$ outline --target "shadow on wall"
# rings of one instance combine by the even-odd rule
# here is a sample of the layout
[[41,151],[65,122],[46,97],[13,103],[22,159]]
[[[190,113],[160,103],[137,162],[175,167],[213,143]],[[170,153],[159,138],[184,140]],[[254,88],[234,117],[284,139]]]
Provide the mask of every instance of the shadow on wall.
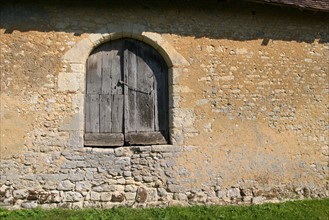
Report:
[[136,24],[144,26],[142,31],[189,36],[197,38],[205,37],[213,39],[227,39],[240,41],[262,39],[262,45],[266,45],[271,40],[310,42],[329,43],[329,26],[327,22],[329,18],[329,13],[309,11],[303,11],[293,8],[282,8],[278,6],[264,5],[239,1],[231,1],[213,0],[207,1],[185,0],[175,2],[171,0],[149,1],[117,1],[105,0],[70,2],[58,0],[47,3],[26,0],[22,1],[0,1],[2,6],[0,10],[0,28],[5,29],[5,33],[11,33],[15,30],[23,32],[30,31],[49,32],[53,31],[71,33],[78,35],[85,33],[104,33],[111,32],[110,24]]

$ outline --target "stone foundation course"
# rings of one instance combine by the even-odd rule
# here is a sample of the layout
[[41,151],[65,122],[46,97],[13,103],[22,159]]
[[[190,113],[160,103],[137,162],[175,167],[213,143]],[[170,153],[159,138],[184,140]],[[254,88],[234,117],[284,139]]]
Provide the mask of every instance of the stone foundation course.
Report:
[[[136,207],[164,207],[170,205],[215,204],[259,204],[265,202],[273,202],[284,201],[289,199],[317,198],[326,196],[323,191],[314,188],[300,187],[289,185],[273,187],[255,184],[245,188],[245,184],[223,187],[220,178],[213,177],[213,182],[204,182],[201,187],[192,187],[196,182],[201,181],[192,175],[203,175],[199,174],[191,174],[177,163],[177,159],[181,154],[195,150],[194,147],[149,146],[141,147],[125,147],[113,149],[99,149],[86,148],[73,152],[65,150],[61,154],[60,172],[35,175],[24,174],[20,177],[10,176],[1,179],[6,182],[0,189],[0,202],[1,206],[17,208],[34,208],[38,207],[47,208],[87,208],[91,207],[108,208],[121,206]],[[2,167],[6,169],[29,169],[28,165],[23,166],[5,161]],[[190,189],[186,191],[186,184],[191,185]],[[28,187],[34,184],[34,188]],[[184,181],[184,185],[179,184]]]

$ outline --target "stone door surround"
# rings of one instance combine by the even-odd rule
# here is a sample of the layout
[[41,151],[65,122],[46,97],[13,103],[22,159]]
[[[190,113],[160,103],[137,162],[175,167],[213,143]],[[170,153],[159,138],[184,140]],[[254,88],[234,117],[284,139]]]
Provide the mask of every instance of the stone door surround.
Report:
[[152,32],[144,32],[145,28],[143,26],[135,25],[118,25],[113,28],[117,30],[116,32],[89,34],[89,36],[84,38],[62,56],[63,71],[58,74],[58,92],[70,94],[72,97],[72,110],[73,114],[68,115],[63,121],[59,129],[70,133],[70,145],[77,147],[83,146],[84,122],[84,106],[86,79],[86,61],[90,53],[98,46],[106,42],[122,38],[130,38],[142,41],[156,49],[164,59],[168,67],[169,104],[169,133],[171,144],[179,144],[183,142],[179,132],[181,125],[174,127],[175,115],[179,114],[179,105],[174,103],[175,97],[180,96],[174,86],[178,85],[177,78],[189,64],[187,60],[175,50],[175,48],[163,38],[160,34]]

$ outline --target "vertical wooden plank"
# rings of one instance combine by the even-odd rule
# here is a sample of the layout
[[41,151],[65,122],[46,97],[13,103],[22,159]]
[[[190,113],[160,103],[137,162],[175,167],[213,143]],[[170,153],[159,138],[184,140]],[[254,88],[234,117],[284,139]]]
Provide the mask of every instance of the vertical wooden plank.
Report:
[[[122,119],[118,118],[120,114],[123,118],[122,110],[123,112],[123,101],[117,98],[121,96],[111,96],[117,94],[122,95],[123,91],[122,89],[123,85],[119,83],[122,79],[122,70],[121,66],[122,58],[122,50],[123,46],[122,40],[118,40],[104,45],[100,48],[103,52],[101,59],[102,59],[102,80],[101,85],[100,108],[100,132],[123,132],[122,127]],[[119,104],[119,106],[116,105]]]
[[154,75],[152,70],[149,64],[149,60],[152,59],[150,52],[151,48],[144,44],[140,42],[136,42],[137,46],[137,52],[138,56],[137,61],[137,85],[138,91],[136,91],[136,125],[138,131],[154,131],[154,101],[153,97],[154,93],[153,91],[154,87]]
[[[119,132],[118,124],[117,121],[121,121],[117,118],[117,114],[113,113],[112,117],[112,111],[123,111],[123,109],[118,109],[113,100],[112,94],[122,94],[122,86],[119,82],[122,78],[121,79],[122,73],[121,63],[122,51],[122,41],[114,41],[110,43],[103,46],[102,67],[102,95],[100,101],[100,132],[112,132],[113,123],[115,124],[114,127],[115,132]],[[113,107],[115,109],[110,109]]]
[[155,108],[155,115],[159,116],[155,119],[156,128],[155,131],[167,131],[168,129],[168,110],[169,106],[168,91],[168,77],[167,68],[166,64],[164,60],[157,51],[153,51],[153,57],[152,64],[150,64],[155,71],[154,70],[156,88],[154,97],[156,101]]
[[124,42],[123,40],[121,40],[113,42],[113,46],[112,49],[115,48],[115,57],[113,62],[112,60],[111,73],[111,96],[112,100],[111,119],[112,124],[111,127],[111,132],[116,133],[123,133],[124,131],[123,122],[124,118],[124,105],[123,86],[124,86],[121,82],[124,80],[123,75],[123,64],[124,58],[123,54]]
[[[161,117],[161,115],[159,115],[158,108],[159,104],[158,95],[162,96],[160,95],[162,94],[158,92],[159,87],[161,84],[161,82],[158,82],[156,75],[160,74],[157,72],[158,68],[154,68],[154,67],[151,69],[155,70],[154,73],[155,80],[154,81],[154,89],[153,93],[154,107],[154,131],[159,131],[159,117]],[[161,106],[161,108],[164,107],[166,106]],[[154,62],[151,63],[154,65]],[[156,64],[155,67],[157,67]]]
[[111,93],[111,87],[112,81],[111,77],[112,71],[111,72],[112,64],[114,61],[114,53],[112,50],[112,44],[107,44],[105,45],[104,46],[104,50],[102,58],[102,73],[101,92],[102,94],[106,94],[110,95]]
[[121,66],[121,58],[122,42],[120,41],[114,41],[110,43],[105,45],[104,46],[104,50],[102,58],[102,94],[112,94],[113,91],[115,95],[116,94],[120,94],[121,90],[121,88],[117,89],[120,91],[116,91],[118,86],[120,87],[122,85],[118,85],[118,82],[121,78],[122,73]]
[[126,44],[127,54],[126,52],[127,60],[126,64],[127,80],[127,84],[128,84],[130,88],[128,88],[128,99],[125,103],[127,106],[127,113],[125,117],[127,126],[126,128],[128,133],[129,132],[137,132],[136,121],[136,91],[134,91],[134,88],[138,88],[137,85],[137,50],[136,41],[128,40],[126,40]]
[[112,120],[111,107],[112,99],[111,95],[100,95],[100,108],[99,115],[100,119],[99,121],[100,125],[99,132],[111,132],[112,130],[112,125],[111,118]]
[[87,94],[86,97],[86,101],[85,120],[85,128],[86,132],[95,133],[95,132],[99,132],[99,95],[91,94]]
[[101,50],[90,55],[87,61],[87,65],[86,88],[86,93],[89,94],[100,94],[101,90],[101,86],[102,68],[102,60],[101,58],[102,54]]
[[128,131],[129,123],[129,109],[128,104],[129,106],[128,89],[129,89],[128,86],[129,81],[128,80],[128,75],[130,74],[128,69],[129,61],[129,43],[125,38],[124,42],[123,53],[123,67],[124,75],[123,73],[124,91],[124,105],[123,103],[124,109],[124,117],[123,115],[124,121],[124,133],[125,135]]
[[122,133],[123,131],[123,100],[124,98],[122,94],[115,94],[110,96],[112,96],[112,110],[111,114],[112,128],[112,132],[115,133]]
[[124,41],[122,40],[118,40],[120,41],[114,41],[112,46],[113,52],[113,59],[111,63],[111,94],[123,94],[123,85],[119,82],[124,80],[123,75],[123,60],[124,58],[123,53]]

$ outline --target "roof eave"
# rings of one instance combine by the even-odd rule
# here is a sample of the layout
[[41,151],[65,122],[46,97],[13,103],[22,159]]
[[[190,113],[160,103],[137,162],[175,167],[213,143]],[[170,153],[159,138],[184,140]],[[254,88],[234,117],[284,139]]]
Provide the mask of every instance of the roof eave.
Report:
[[323,1],[312,1],[312,4],[311,1],[299,1],[279,0],[247,0],[245,1],[260,3],[264,4],[268,4],[286,7],[291,7],[298,8],[302,10],[308,10],[324,12],[329,12],[329,0],[327,4]]

